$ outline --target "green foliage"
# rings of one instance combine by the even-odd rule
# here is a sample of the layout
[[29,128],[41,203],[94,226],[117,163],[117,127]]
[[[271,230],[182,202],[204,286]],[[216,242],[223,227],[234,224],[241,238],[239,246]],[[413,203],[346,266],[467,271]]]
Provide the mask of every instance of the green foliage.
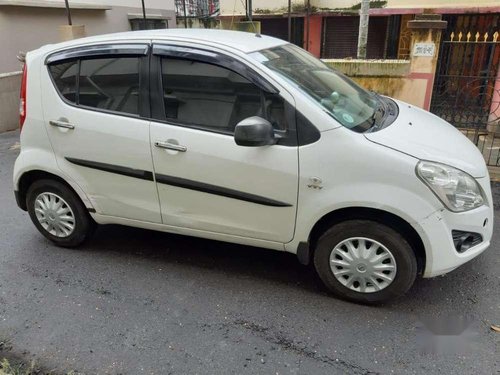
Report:
[[265,8],[261,9],[262,8],[257,8],[252,11],[256,14],[272,14],[272,10],[270,9]]
[[[0,375],[56,375],[52,371],[48,372],[44,371],[37,367],[35,361],[33,361],[28,365],[24,363],[19,363],[13,364],[9,362],[10,361],[5,358],[0,361]],[[72,370],[65,375],[79,375],[79,373]]]
[[35,362],[33,361],[28,365],[23,364],[13,365],[6,359],[0,360],[0,375],[35,375],[40,372],[35,368]]
[[[382,8],[386,6],[387,2],[386,0],[371,0],[370,3],[370,8]],[[354,5],[349,9],[356,10],[360,10],[361,8],[361,3],[359,3]]]

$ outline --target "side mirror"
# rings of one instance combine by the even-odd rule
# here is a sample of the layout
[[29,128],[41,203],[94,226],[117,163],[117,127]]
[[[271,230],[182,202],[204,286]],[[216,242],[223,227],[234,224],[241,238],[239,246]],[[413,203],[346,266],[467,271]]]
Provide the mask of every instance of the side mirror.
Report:
[[271,123],[265,119],[258,116],[252,116],[241,121],[235,126],[234,138],[237,145],[244,146],[254,147],[261,146],[270,145],[275,143],[274,131]]

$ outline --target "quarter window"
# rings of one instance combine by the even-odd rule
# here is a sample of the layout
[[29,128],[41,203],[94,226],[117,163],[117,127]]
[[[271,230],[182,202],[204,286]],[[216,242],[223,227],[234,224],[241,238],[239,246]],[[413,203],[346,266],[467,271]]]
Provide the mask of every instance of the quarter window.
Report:
[[233,133],[236,125],[243,119],[253,116],[260,116],[269,120],[276,129],[286,129],[283,99],[276,95],[267,94],[244,77],[232,71],[222,67],[202,62],[183,59],[169,58],[162,58],[161,69],[162,67],[163,96],[166,118],[172,122],[206,128],[210,130],[226,133]]

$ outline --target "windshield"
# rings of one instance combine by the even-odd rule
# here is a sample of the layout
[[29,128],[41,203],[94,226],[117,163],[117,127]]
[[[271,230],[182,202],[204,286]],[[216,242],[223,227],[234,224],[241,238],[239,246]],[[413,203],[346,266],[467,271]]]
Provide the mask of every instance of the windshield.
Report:
[[376,123],[377,114],[382,108],[381,101],[376,94],[367,91],[342,74],[331,69],[327,65],[304,50],[292,44],[280,46],[251,53],[250,56],[287,79],[317,102],[334,118],[344,126],[350,129],[361,132],[368,130]]

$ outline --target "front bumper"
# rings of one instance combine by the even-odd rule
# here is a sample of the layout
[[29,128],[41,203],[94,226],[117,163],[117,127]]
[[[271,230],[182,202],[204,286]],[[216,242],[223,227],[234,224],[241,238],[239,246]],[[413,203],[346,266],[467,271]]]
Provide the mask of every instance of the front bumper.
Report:
[[[487,184],[488,206],[483,206],[467,212],[461,213],[454,213],[445,209],[440,210],[432,214],[419,222],[417,226],[424,244],[426,251],[426,263],[423,277],[427,278],[441,275],[450,272],[480,254],[489,247],[493,231],[493,212],[491,196],[488,179]],[[456,250],[453,241],[452,234],[452,230],[457,230],[478,233],[482,236],[482,242],[461,253]],[[480,181],[481,185],[486,185],[485,181]]]

